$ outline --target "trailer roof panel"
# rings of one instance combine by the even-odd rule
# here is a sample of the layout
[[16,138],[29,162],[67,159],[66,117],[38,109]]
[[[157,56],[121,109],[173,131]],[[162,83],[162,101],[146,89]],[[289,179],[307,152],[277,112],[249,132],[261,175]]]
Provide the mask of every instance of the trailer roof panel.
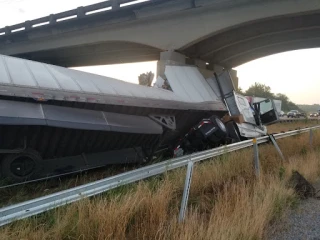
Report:
[[29,68],[36,81],[37,82],[39,87],[45,88],[56,89],[60,89],[60,87],[58,83],[54,78],[52,74],[47,70],[44,64],[36,62],[31,61],[27,61],[29,62],[26,62],[27,67]]
[[39,85],[26,64],[26,61],[21,59],[9,57],[5,57],[4,59],[6,63],[7,71],[8,69],[8,74],[11,76],[12,82],[15,85],[28,86],[32,87],[36,87]]
[[0,95],[28,98],[36,99],[40,101],[48,100],[85,102],[116,105],[175,109],[179,109],[226,110],[222,102],[218,100],[216,95],[211,89],[200,73],[197,68],[188,66],[167,66],[165,74],[172,87],[172,91],[160,88],[144,86],[98,75],[61,67],[8,56],[2,56],[2,61],[0,61]]
[[57,68],[51,65],[47,65],[47,68],[54,77],[63,90],[76,92],[78,91],[82,92],[82,90],[78,84],[69,76],[60,72]]
[[215,93],[212,90],[209,85],[201,74],[196,67],[190,66],[166,66],[165,73],[168,80],[173,91],[180,97],[185,101],[200,102],[212,101],[216,101],[217,97]]
[[6,65],[4,61],[4,57],[2,56],[0,56],[0,83],[7,84],[11,83],[10,75],[8,73]]

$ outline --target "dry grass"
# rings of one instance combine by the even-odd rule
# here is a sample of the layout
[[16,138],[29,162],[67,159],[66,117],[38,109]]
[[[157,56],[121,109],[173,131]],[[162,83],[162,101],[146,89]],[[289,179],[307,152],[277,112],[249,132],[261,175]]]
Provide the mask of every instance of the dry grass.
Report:
[[[113,167],[109,167],[93,170],[78,174],[61,178],[57,178],[42,182],[38,183],[28,184],[10,188],[4,189],[0,189],[0,207],[24,201],[56,192],[60,191],[84,184],[90,182],[98,180],[124,172],[135,168],[135,166],[115,166]],[[302,120],[296,122],[280,123],[268,126],[269,133],[277,133],[283,131],[294,130],[294,129],[317,125],[317,121],[306,121]]]
[[[28,200],[50,194],[67,189],[102,179],[118,174],[138,168],[137,165],[132,164],[130,165],[120,165],[110,166],[102,168],[92,170],[81,173],[71,175],[67,175],[63,177],[50,179],[44,181],[26,184],[18,185],[18,186],[0,189],[0,207],[6,206],[12,204]],[[0,186],[3,186],[7,184],[6,182],[1,182]]]
[[287,160],[283,163],[272,145],[266,145],[259,147],[262,172],[261,178],[258,180],[254,177],[252,169],[252,150],[248,149],[228,154],[207,162],[197,164],[194,170],[187,214],[185,222],[180,225],[177,220],[185,176],[185,169],[180,169],[155,178],[115,190],[94,198],[81,201],[65,207],[59,208],[36,217],[17,222],[1,229],[0,239],[165,239],[262,239],[266,228],[273,221],[277,220],[289,207],[295,204],[297,200],[292,190],[286,187],[286,181],[290,176],[292,170],[298,170],[310,181],[316,180],[320,172],[319,150],[320,142],[320,133],[315,133],[314,138],[314,147],[308,146],[308,135],[306,134],[279,140],[279,144]]
[[[123,172],[131,170],[135,168],[135,166],[123,166],[119,166],[109,167],[93,170],[78,174],[61,178],[57,178],[42,182],[38,183],[28,184],[10,188],[4,189],[0,189],[0,207],[6,206],[12,204],[24,201],[49,194],[67,189],[98,180]],[[269,132],[272,133],[291,130],[310,126],[317,125],[317,121],[305,121],[301,120],[296,122],[280,123],[269,126],[268,127]]]
[[271,133],[276,133],[285,132],[290,130],[294,130],[300,128],[310,127],[312,126],[319,125],[319,121],[315,120],[303,119],[292,122],[287,122],[279,123],[268,126],[268,132]]

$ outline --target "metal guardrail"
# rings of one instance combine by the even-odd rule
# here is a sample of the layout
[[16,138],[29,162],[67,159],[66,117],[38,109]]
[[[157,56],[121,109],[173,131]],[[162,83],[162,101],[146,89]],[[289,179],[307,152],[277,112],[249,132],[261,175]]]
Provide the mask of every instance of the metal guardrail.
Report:
[[[119,10],[121,7],[136,4],[134,5],[145,3],[141,2],[136,3],[136,0],[109,0],[111,1],[106,1],[98,3],[83,7],[78,7],[78,8],[63,12],[32,20],[2,28],[0,28],[0,37],[9,35],[13,33],[31,29],[43,26],[52,25],[63,21],[72,19],[77,18],[79,19],[95,13],[99,13],[107,11],[112,11]],[[145,0],[148,1],[153,1],[151,0]]]
[[316,118],[290,118],[282,117],[281,119],[280,117],[279,123],[287,122],[291,122],[306,121],[317,121],[317,123],[320,119]]
[[[227,153],[253,146],[253,141],[251,140],[244,141],[193,154],[177,158],[172,159],[124,173],[104,179],[66,190],[28,201],[6,207],[0,209],[0,226],[2,226],[17,220],[26,218],[82,199],[102,193],[120,186],[135,182],[175,169],[188,165],[190,161],[193,163],[201,161]],[[315,129],[319,129],[320,125],[314,127],[306,128],[288,132],[273,135],[275,139],[283,138],[296,135],[303,133],[310,132]],[[269,136],[256,138],[258,144],[269,142]]]

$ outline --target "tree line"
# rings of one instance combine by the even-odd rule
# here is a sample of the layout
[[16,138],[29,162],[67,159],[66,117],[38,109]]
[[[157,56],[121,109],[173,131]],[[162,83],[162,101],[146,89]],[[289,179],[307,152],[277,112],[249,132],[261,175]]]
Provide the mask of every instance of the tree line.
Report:
[[252,96],[281,100],[282,102],[282,111],[287,112],[291,110],[295,110],[302,111],[296,104],[291,101],[290,100],[285,94],[279,93],[275,93],[271,92],[271,88],[268,86],[264,84],[258,83],[256,83],[252,85],[245,91],[243,91],[240,87],[238,90],[239,93],[246,96]]

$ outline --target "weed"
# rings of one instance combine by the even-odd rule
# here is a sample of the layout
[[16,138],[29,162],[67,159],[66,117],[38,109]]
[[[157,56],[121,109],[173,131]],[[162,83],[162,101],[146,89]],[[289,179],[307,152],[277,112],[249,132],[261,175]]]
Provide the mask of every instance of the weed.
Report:
[[180,206],[186,169],[182,168],[169,172],[163,175],[133,184],[125,185],[94,198],[86,199],[48,212],[43,215],[20,221],[1,228],[0,239],[191,239],[261,239],[268,224],[280,218],[287,209],[297,205],[298,201],[292,189],[286,188],[286,182],[289,178],[292,170],[297,170],[311,182],[318,178],[320,171],[319,150],[320,140],[320,132],[314,132],[314,148],[308,147],[308,134],[302,134],[294,138],[281,139],[277,141],[286,158],[283,163],[273,145],[259,146],[261,166],[261,178],[256,180],[252,171],[252,162],[253,154],[252,149],[248,149],[230,153],[195,165],[193,173],[188,207],[184,224],[179,224],[177,220]]

